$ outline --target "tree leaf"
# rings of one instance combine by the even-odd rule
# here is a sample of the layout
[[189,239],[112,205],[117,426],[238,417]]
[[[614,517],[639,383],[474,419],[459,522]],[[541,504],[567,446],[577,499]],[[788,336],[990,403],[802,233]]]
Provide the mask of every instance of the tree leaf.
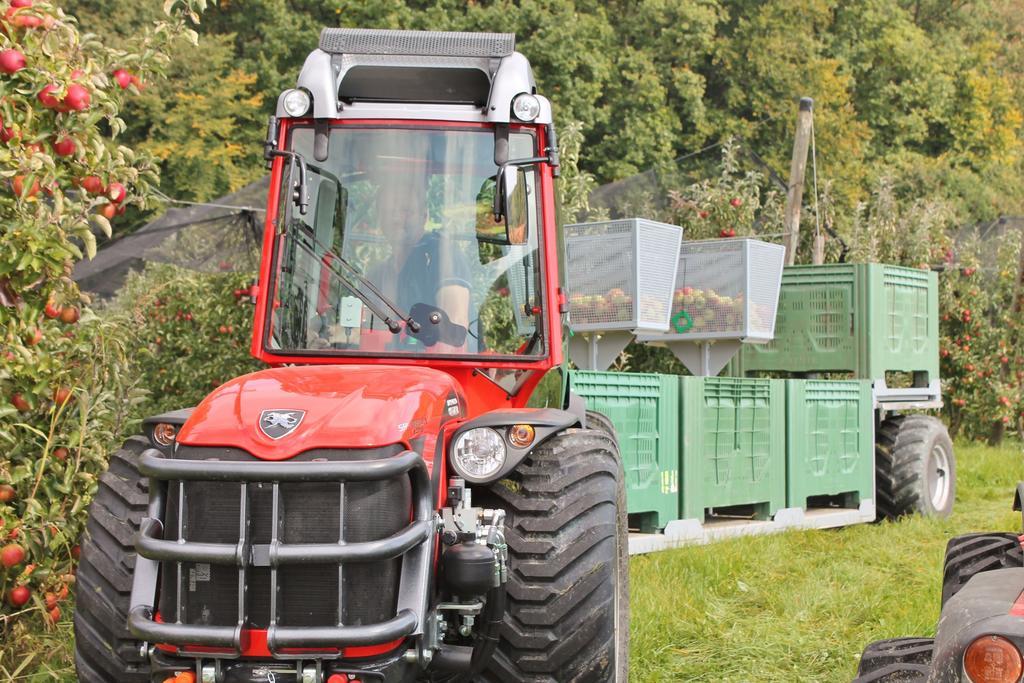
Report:
[[91,260],[95,257],[97,249],[96,239],[94,234],[89,230],[82,233],[82,238],[85,246],[87,258]]
[[99,214],[97,214],[92,217],[95,223],[103,232],[108,239],[112,237],[112,228],[110,223],[106,217]]

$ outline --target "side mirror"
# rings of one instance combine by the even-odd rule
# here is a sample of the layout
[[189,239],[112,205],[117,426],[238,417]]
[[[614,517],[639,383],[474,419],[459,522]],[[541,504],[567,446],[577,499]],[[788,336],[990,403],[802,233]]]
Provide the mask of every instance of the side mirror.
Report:
[[[479,241],[508,245],[519,245],[527,243],[529,235],[529,217],[526,173],[522,168],[507,165],[502,167],[496,177],[488,180],[478,196],[476,233]],[[493,203],[485,200],[489,190],[493,190]]]

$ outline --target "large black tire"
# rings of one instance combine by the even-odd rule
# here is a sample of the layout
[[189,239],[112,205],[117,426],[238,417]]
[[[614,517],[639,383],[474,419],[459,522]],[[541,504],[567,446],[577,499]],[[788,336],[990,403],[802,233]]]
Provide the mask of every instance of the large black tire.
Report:
[[910,513],[942,518],[951,515],[955,498],[956,476],[953,445],[945,426],[940,420],[931,416],[917,414],[893,416],[882,422],[876,432],[876,504],[879,515],[891,520]]
[[950,539],[947,545],[944,563],[942,598],[942,606],[965,585],[971,577],[979,573],[998,569],[1014,567],[1019,568],[1024,567],[1024,552],[1017,534],[1011,533],[976,533],[958,536]]
[[628,533],[622,465],[614,438],[599,429],[569,429],[554,436],[535,449],[510,476],[483,492],[484,500],[505,510],[510,567],[506,610],[500,641],[483,677],[484,681],[582,683],[627,680],[628,671]]
[[930,638],[896,638],[872,642],[863,651],[854,683],[912,683],[925,681],[928,675],[933,654],[934,640]]
[[606,433],[614,439],[618,445],[617,434],[613,422],[605,415],[597,411],[586,410],[586,428],[601,431]]
[[110,459],[108,469],[100,478],[98,489],[89,510],[85,535],[81,543],[81,555],[77,573],[76,604],[74,618],[76,668],[79,681],[83,683],[146,683],[151,679],[148,661],[140,652],[141,643],[127,631],[127,619],[135,560],[133,537],[148,506],[148,482],[138,471],[137,463],[140,453],[152,446],[144,436],[133,436]]

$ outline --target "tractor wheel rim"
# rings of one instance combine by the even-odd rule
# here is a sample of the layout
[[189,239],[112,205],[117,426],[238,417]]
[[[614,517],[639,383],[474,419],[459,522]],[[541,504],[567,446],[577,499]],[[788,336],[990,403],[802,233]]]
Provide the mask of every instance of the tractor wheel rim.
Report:
[[933,448],[928,465],[927,478],[932,506],[936,510],[945,509],[950,493],[951,478],[950,473],[950,460],[949,455],[941,445],[937,444]]

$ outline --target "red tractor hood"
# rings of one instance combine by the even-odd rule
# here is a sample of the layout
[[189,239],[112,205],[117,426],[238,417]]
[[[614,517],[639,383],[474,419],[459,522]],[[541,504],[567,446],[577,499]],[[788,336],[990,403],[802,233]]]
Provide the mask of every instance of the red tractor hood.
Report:
[[334,366],[325,365],[274,368],[243,376],[222,385],[203,400],[180,430],[177,440],[181,445],[237,447],[267,461],[287,459],[307,450],[322,448],[369,448],[409,442],[420,435],[437,438],[442,422],[463,416],[465,403],[458,386],[450,375],[430,368],[356,365]]

